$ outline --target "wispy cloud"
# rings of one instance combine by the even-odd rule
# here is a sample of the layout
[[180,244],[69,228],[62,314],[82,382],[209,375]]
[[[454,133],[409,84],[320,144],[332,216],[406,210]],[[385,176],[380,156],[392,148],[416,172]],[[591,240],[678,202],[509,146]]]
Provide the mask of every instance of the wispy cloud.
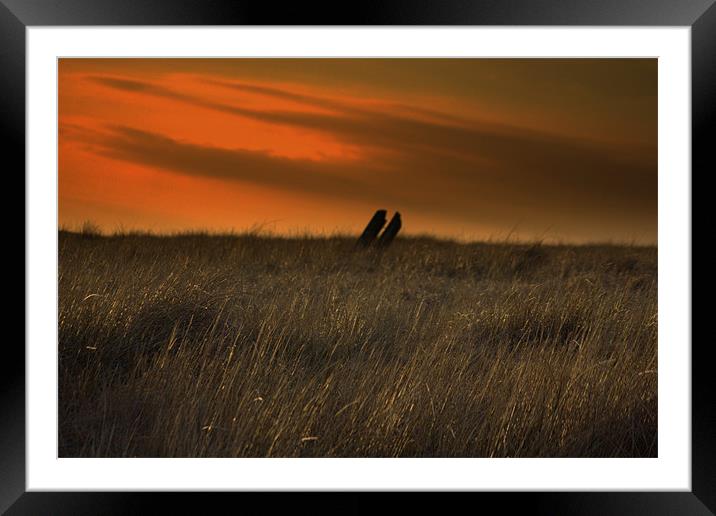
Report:
[[[431,121],[365,108],[356,108],[345,102],[291,92],[283,89],[245,84],[220,83],[240,90],[283,99],[288,99],[311,106],[333,109],[334,113],[256,110],[225,103],[209,101],[144,82],[95,77],[94,80],[113,88],[163,97],[267,123],[317,131],[351,144],[379,152],[379,163],[350,166],[336,163],[298,167],[290,160],[272,161],[271,171],[280,165],[291,171],[289,175],[267,175],[263,181],[276,185],[296,174],[330,175],[329,168],[344,178],[354,174],[357,182],[373,168],[390,169],[397,178],[434,182],[436,176],[451,182],[463,180],[468,190],[491,191],[495,185],[508,183],[517,196],[522,189],[547,198],[553,198],[555,193],[572,198],[604,196],[620,201],[644,203],[655,202],[655,182],[647,180],[654,174],[656,163],[656,150],[645,146],[623,146],[569,137],[504,125],[470,121],[470,125]],[[261,182],[263,172],[259,172],[254,179]],[[254,163],[254,170],[263,170]],[[297,186],[289,181],[288,188]]]

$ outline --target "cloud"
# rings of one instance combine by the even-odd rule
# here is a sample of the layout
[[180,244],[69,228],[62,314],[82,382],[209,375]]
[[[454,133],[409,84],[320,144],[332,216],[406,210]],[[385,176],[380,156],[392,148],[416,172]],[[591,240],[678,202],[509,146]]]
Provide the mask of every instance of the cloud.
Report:
[[359,107],[350,102],[261,85],[220,81],[208,81],[237,91],[290,101],[309,108],[319,108],[327,112],[254,109],[178,92],[155,83],[104,76],[93,76],[90,80],[116,90],[164,98],[278,126],[313,131],[363,149],[361,160],[307,160],[279,157],[266,152],[204,146],[129,127],[115,127],[95,142],[99,153],[113,159],[140,163],[184,174],[250,182],[293,191],[409,207],[459,218],[496,222],[528,217],[544,227],[543,220],[561,217],[592,226],[621,218],[655,219],[657,194],[655,146],[608,143],[442,114],[428,107],[397,104],[375,107]]
[[[461,118],[443,114],[422,106],[399,105],[396,112],[355,107],[348,103],[311,95],[299,94],[283,89],[222,81],[207,81],[214,84],[286,100],[290,100],[309,106],[334,110],[331,114],[309,112],[260,110],[245,108],[237,105],[215,102],[194,96],[175,92],[167,88],[144,82],[93,76],[94,81],[116,89],[168,98],[198,106],[263,122],[317,131],[353,145],[358,144],[390,151],[412,151],[418,148],[429,148],[434,152],[453,154],[457,153],[468,159],[498,161],[531,167],[548,165],[551,169],[562,161],[570,161],[576,157],[584,163],[592,163],[598,166],[647,168],[655,173],[655,147],[634,145],[628,146],[576,138],[508,125]],[[407,113],[426,114],[443,120],[428,120],[400,115],[400,111]]]
[[[480,186],[479,178],[512,183],[509,188],[517,193],[525,189],[551,198],[553,193],[589,196],[595,194],[638,203],[656,205],[656,148],[648,145],[621,145],[576,138],[505,125],[445,116],[439,121],[428,121],[389,112],[355,108],[343,102],[290,92],[282,89],[253,86],[241,83],[220,82],[219,84],[276,98],[288,99],[315,107],[330,108],[340,115],[287,112],[258,112],[241,109],[234,112],[265,121],[321,131],[343,141],[374,148],[379,147],[397,157],[393,165],[401,161],[412,170],[412,180],[426,171],[428,162],[442,159],[442,169],[430,171],[441,176],[459,176]],[[437,118],[440,114],[426,108],[400,105],[403,111],[427,114]]]
[[264,152],[241,149],[230,149],[201,145],[177,140],[158,134],[124,126],[113,126],[105,133],[95,132],[91,139],[86,133],[83,138],[92,140],[95,152],[112,159],[142,164],[188,175],[239,181],[246,181],[268,186],[314,193],[348,196],[359,195],[367,190],[356,165],[337,161],[328,162],[280,157]]
[[284,100],[287,100],[305,105],[333,111],[344,114],[361,115],[372,114],[370,110],[357,107],[341,101],[310,95],[293,92],[284,89],[234,82],[211,80],[207,80],[206,82],[213,85],[220,86],[243,92],[263,95]]

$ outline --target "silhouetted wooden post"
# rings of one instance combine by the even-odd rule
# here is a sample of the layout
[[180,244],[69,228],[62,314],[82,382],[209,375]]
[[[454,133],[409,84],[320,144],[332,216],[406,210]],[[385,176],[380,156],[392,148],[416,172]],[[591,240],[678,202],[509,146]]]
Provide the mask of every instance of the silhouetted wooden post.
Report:
[[378,240],[378,245],[384,247],[389,245],[393,241],[395,237],[398,233],[402,226],[400,213],[396,212],[388,225],[380,236]]
[[366,247],[373,243],[386,222],[386,210],[383,209],[377,210],[368,224],[359,238],[357,244],[361,246]]

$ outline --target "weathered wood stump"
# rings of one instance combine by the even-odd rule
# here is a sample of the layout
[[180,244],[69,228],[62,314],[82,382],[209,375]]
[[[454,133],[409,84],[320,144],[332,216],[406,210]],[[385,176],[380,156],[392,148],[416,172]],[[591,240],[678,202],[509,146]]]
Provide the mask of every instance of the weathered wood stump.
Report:
[[380,236],[378,240],[377,245],[384,247],[388,246],[394,239],[398,233],[402,226],[401,217],[399,212],[396,212],[388,225]]
[[386,222],[386,210],[382,209],[381,210],[377,210],[368,224],[359,238],[357,244],[359,246],[365,247],[369,246],[373,243]]

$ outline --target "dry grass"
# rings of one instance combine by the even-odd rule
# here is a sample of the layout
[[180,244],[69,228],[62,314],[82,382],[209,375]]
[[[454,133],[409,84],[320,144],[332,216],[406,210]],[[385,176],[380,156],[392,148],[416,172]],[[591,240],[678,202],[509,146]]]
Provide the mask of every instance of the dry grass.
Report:
[[401,238],[387,252],[353,252],[353,239],[328,239],[190,235],[159,237],[138,234],[102,237],[89,230],[82,234],[59,232],[60,456],[69,456],[383,457],[655,456],[657,451],[657,249],[607,246],[584,247],[492,244],[461,244],[416,238]]

